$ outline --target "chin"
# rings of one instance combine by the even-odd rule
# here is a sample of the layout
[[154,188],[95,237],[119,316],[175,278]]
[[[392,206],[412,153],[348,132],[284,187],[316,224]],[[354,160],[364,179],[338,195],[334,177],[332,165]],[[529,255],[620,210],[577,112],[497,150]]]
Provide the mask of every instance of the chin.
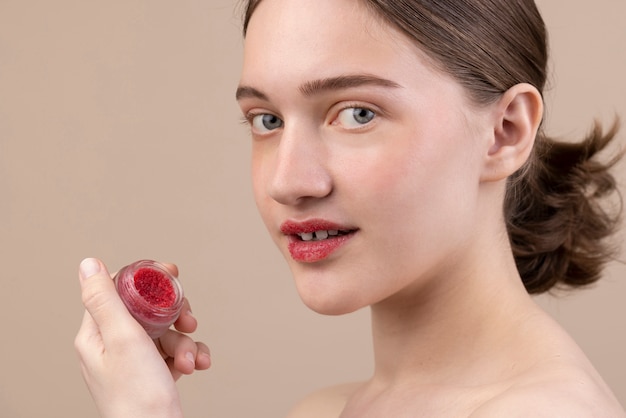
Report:
[[363,305],[347,295],[311,294],[311,292],[304,292],[299,290],[299,294],[302,301],[309,309],[319,314],[331,316],[337,316],[352,313],[364,307]]
[[335,265],[329,264],[304,265],[291,262],[289,265],[297,291],[303,303],[311,310],[322,315],[337,316],[352,313],[368,305],[363,299],[363,295],[353,286],[347,285],[356,281]]

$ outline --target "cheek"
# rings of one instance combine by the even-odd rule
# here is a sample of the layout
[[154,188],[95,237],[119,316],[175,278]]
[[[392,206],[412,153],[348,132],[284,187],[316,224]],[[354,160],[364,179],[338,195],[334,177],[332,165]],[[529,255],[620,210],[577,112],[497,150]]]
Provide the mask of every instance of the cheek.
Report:
[[341,177],[337,176],[338,182],[342,180],[346,184],[342,189],[351,195],[351,200],[361,202],[360,207],[364,210],[371,210],[373,216],[388,214],[405,214],[409,217],[418,205],[426,204],[425,199],[430,200],[440,192],[440,187],[445,186],[444,172],[445,168],[434,153],[425,147],[418,147],[399,142],[392,147],[382,148],[366,154],[360,154],[358,159],[346,166]]
[[251,178],[254,198],[258,206],[260,204],[266,194],[264,184],[264,175],[262,169],[262,164],[253,156],[252,160],[251,169]]
[[270,199],[267,192],[267,183],[269,174],[268,169],[267,159],[261,151],[257,147],[253,146],[251,162],[251,176],[254,199],[258,210],[264,222],[268,225],[269,217],[268,219],[269,213]]
[[411,248],[425,246],[430,242],[439,240],[443,236],[452,234],[471,218],[472,210],[477,200],[478,184],[476,170],[466,151],[456,146],[459,141],[447,139],[440,136],[440,140],[420,144],[416,141],[399,144],[390,151],[380,152],[377,157],[362,161],[346,171],[352,185],[350,201],[356,202],[355,209],[377,226],[378,241],[395,250],[399,247],[406,248],[407,244]]

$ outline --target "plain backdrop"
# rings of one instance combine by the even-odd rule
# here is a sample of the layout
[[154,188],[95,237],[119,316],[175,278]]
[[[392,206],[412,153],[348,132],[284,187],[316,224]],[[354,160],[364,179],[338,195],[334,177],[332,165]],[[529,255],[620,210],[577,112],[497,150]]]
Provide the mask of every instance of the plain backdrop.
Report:
[[[234,99],[242,53],[239,16],[234,0],[114,0],[97,2],[81,0],[0,0],[0,313],[3,323],[0,346],[0,417],[88,417],[97,415],[81,377],[72,342],[83,315],[76,272],[81,258],[97,255],[113,270],[142,257],[176,262],[200,326],[195,338],[208,342],[215,356],[213,370],[182,379],[179,384],[187,417],[280,417],[302,395],[321,386],[368,377],[371,371],[371,352],[367,309],[344,317],[322,317],[308,311],[299,300],[283,260],[267,236],[254,207],[249,178],[249,140]],[[540,5],[551,34],[552,65],[546,122],[547,131],[568,138],[584,136],[595,117],[609,123],[616,114],[626,115],[626,24],[626,4],[623,0],[569,1],[540,0]],[[540,300],[581,345],[622,402],[626,405],[626,292],[625,265],[612,262],[603,281],[591,289],[560,297],[543,296]],[[619,178],[624,183],[626,169],[621,164]]]

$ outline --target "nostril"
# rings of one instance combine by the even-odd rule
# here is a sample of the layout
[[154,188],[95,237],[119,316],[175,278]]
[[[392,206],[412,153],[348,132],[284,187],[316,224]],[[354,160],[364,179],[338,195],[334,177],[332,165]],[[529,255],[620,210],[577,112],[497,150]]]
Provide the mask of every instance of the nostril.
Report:
[[324,198],[331,194],[333,188],[331,177],[323,167],[316,167],[316,170],[303,170],[299,168],[284,170],[281,172],[276,172],[268,188],[268,193],[270,197],[281,204],[290,205],[297,205],[309,200]]
[[327,153],[324,142],[320,140],[318,132],[313,128],[309,128],[300,123],[285,124],[278,141],[272,144],[270,148],[265,148],[264,164],[263,168],[268,170],[268,192],[271,198],[282,204],[289,205],[296,205],[308,200],[326,197],[332,190],[332,180],[326,157]]

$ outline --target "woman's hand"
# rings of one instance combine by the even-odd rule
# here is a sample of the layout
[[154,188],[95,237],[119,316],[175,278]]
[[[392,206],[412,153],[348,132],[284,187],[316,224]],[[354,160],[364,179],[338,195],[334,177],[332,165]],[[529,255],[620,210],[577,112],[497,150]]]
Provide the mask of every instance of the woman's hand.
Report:
[[[79,275],[83,300],[86,310],[82,324],[75,340],[75,346],[80,358],[83,376],[99,411],[103,417],[182,417],[178,393],[174,381],[183,374],[189,374],[196,370],[207,369],[210,365],[209,349],[204,344],[195,342],[187,336],[171,329],[159,340],[153,341],[129,313],[118,295],[113,281],[102,262],[95,259],[86,259],[81,263]],[[189,310],[189,305],[186,300],[183,312],[175,324],[176,329],[183,332],[192,332],[198,325]],[[173,273],[177,274],[175,266],[169,266]]]
[[[175,381],[183,374],[191,374],[195,370],[204,370],[209,368],[211,364],[211,360],[209,348],[203,342],[194,342],[191,338],[181,333],[191,333],[195,331],[197,327],[197,322],[195,318],[192,314],[188,300],[185,298],[183,307],[181,313],[174,326],[177,331],[169,330],[161,337],[154,341],[166,362]],[[174,276],[178,277],[178,269],[174,264],[163,263]]]

